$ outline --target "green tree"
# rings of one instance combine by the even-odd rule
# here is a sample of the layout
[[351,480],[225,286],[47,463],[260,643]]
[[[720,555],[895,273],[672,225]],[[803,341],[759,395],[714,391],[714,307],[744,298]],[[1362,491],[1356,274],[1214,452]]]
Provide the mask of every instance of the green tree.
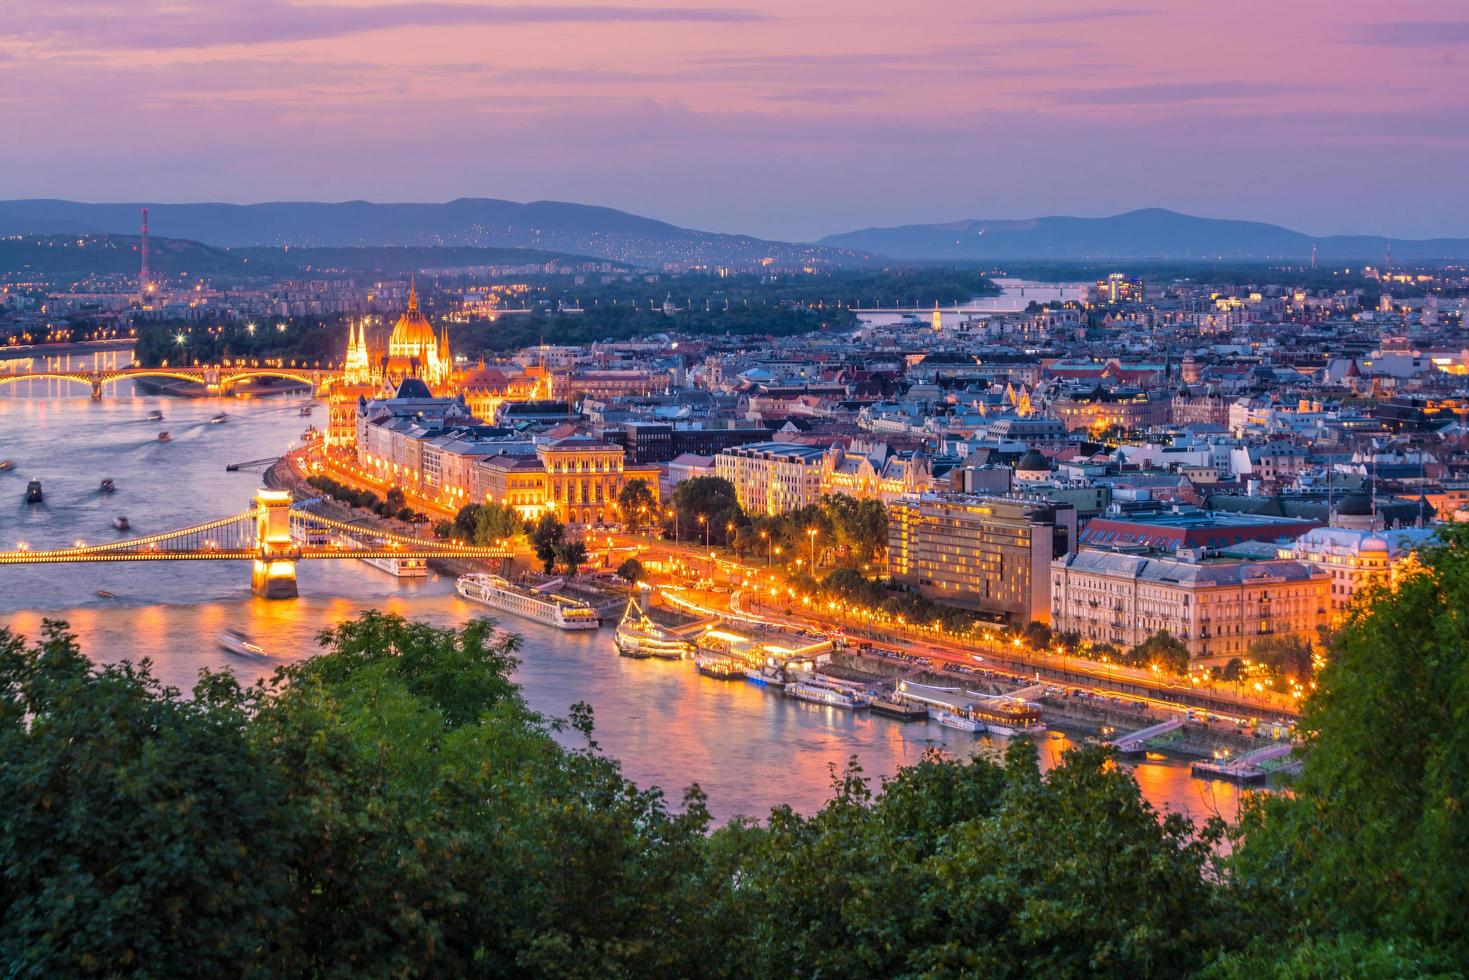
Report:
[[1275,677],[1292,677],[1302,681],[1310,680],[1313,672],[1313,649],[1309,640],[1293,635],[1267,637],[1251,643],[1248,649],[1249,658],[1262,665]]
[[550,575],[559,556],[558,551],[562,544],[565,536],[565,525],[552,513],[548,512],[540,518],[530,535],[530,542],[536,556],[542,563],[544,572]]
[[474,541],[478,522],[478,515],[482,505],[472,503],[465,505],[459,509],[454,518],[454,536],[463,541]]
[[625,483],[618,494],[618,506],[624,526],[632,533],[636,533],[658,514],[658,506],[656,498],[646,481],[640,478],[635,478]]
[[1149,636],[1141,643],[1127,651],[1123,658],[1127,664],[1139,667],[1149,667],[1156,664],[1160,669],[1182,674],[1187,671],[1191,658],[1187,647],[1166,630],[1161,630]]
[[1469,752],[1469,617],[1469,530],[1457,525],[1441,532],[1443,543],[1419,552],[1420,570],[1401,578],[1392,592],[1377,591],[1354,605],[1335,640],[1302,718],[1304,768],[1288,794],[1261,795],[1248,800],[1232,865],[1240,888],[1292,928],[1293,936],[1356,934],[1368,941],[1414,940],[1469,965],[1469,877]]
[[616,570],[617,575],[629,582],[635,584],[646,577],[645,568],[637,558],[628,558],[621,563]]
[[436,539],[443,540],[450,538],[454,531],[454,523],[446,519],[435,522],[433,526],[434,535]]
[[515,508],[509,505],[501,505],[490,502],[479,506],[475,521],[473,539],[476,544],[486,546],[508,540],[512,541],[524,534],[524,522]]
[[389,512],[395,513],[404,508],[406,501],[404,492],[401,488],[393,487],[386,491],[383,501],[386,508]]
[[577,539],[575,540],[563,540],[556,549],[555,553],[556,559],[562,566],[568,578],[574,578],[588,558],[588,552],[584,541]]
[[[673,494],[672,505],[677,514],[679,528],[686,539],[703,541],[706,525],[709,539],[712,544],[725,544],[728,538],[727,529],[731,524],[737,527],[747,524],[747,520],[738,502],[733,484],[723,478],[710,476],[693,478],[679,483]],[[674,531],[671,525],[667,531]]]

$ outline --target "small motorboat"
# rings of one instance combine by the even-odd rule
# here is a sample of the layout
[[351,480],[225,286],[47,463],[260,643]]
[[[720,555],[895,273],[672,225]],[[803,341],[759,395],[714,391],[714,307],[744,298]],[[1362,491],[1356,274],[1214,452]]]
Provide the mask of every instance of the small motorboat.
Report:
[[312,406],[308,405],[303,405],[299,410],[299,415],[303,417],[308,417],[312,415]]
[[229,420],[229,416],[225,413],[221,412],[213,416],[209,419],[210,424],[221,424],[226,422]]
[[126,531],[130,530],[130,524],[129,520],[126,516],[120,515],[114,518],[113,523],[114,528],[120,531]]
[[96,594],[99,598],[108,599],[116,598],[115,594],[106,590],[97,590]]
[[116,489],[114,478],[105,478],[100,481],[99,492],[106,494],[114,493]]
[[164,416],[161,410],[153,410],[148,414],[147,419],[149,421],[163,421]]
[[10,459],[0,459],[0,472],[12,470],[15,466],[15,462]]
[[25,502],[29,504],[41,503],[44,498],[43,490],[41,481],[37,480],[32,480],[28,483],[25,495]]
[[164,431],[159,433],[156,441],[163,442],[171,442],[171,436],[168,431]]
[[217,635],[217,642],[223,649],[242,656],[259,657],[269,657],[268,653],[243,632],[232,629],[223,629]]

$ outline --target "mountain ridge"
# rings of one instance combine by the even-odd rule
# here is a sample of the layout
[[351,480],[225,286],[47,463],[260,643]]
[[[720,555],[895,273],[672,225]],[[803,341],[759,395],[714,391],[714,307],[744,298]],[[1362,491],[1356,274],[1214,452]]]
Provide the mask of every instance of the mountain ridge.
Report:
[[756,263],[767,257],[784,266],[812,262],[840,265],[869,263],[874,257],[810,243],[780,242],[690,229],[612,208],[556,201],[516,202],[492,198],[462,198],[440,203],[312,202],[308,201],[237,204],[210,202],[176,204],[142,202],[96,203],[41,198],[0,201],[0,234],[137,234],[141,207],[148,207],[154,232],[225,248],[271,246],[316,247],[447,246],[527,248],[598,257],[645,266]]
[[897,260],[926,261],[1048,260],[1081,261],[1136,259],[1210,261],[1309,261],[1314,244],[1319,261],[1382,261],[1391,243],[1395,260],[1454,259],[1469,257],[1469,238],[1404,239],[1375,235],[1312,236],[1268,222],[1200,217],[1160,208],[1146,208],[1095,218],[1053,215],[1025,219],[964,219],[947,222],[867,228],[825,236],[818,244],[874,252]]

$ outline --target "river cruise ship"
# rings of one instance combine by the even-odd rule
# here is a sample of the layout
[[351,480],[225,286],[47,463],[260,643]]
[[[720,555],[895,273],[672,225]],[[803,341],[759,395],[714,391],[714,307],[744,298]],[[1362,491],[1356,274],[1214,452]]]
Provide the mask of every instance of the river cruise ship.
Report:
[[719,680],[745,680],[745,665],[735,657],[701,650],[694,655],[696,669],[700,674]]
[[596,611],[586,603],[516,585],[497,575],[477,573],[458,577],[455,590],[465,599],[564,630],[596,629],[601,625]]
[[784,690],[785,696],[808,702],[853,710],[863,710],[871,705],[865,694],[813,679],[807,679],[786,683]]

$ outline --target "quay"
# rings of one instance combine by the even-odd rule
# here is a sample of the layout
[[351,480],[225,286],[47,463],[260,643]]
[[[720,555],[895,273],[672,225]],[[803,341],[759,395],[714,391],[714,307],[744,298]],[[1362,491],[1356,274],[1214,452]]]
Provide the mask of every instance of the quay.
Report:
[[1245,785],[1263,782],[1272,775],[1297,770],[1303,762],[1293,755],[1294,746],[1288,742],[1265,746],[1232,758],[1226,756],[1193,762],[1191,769],[1195,777],[1223,780]]

